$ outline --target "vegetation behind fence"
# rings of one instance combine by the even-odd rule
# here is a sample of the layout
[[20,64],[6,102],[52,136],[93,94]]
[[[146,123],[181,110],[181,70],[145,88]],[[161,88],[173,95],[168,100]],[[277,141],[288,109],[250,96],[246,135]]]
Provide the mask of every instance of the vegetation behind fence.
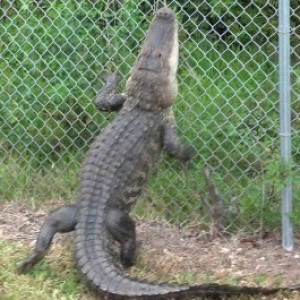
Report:
[[[283,166],[279,156],[278,36],[277,28],[278,22],[277,1],[224,1],[214,0],[202,1],[191,0],[187,1],[169,1],[169,6],[176,10],[180,24],[180,59],[178,76],[179,93],[175,110],[179,131],[185,141],[191,143],[197,152],[186,173],[181,165],[163,156],[159,170],[151,179],[142,201],[136,206],[136,214],[140,217],[162,217],[179,224],[194,222],[201,224],[209,224],[210,216],[204,203],[211,201],[203,175],[203,165],[209,165],[212,171],[212,178],[227,208],[235,207],[238,211],[228,224],[228,228],[260,229],[262,225],[277,225],[280,217],[280,190],[290,175],[296,183],[299,178],[300,123],[299,118],[300,70],[299,55],[300,51],[299,8],[296,0],[291,1],[292,91],[293,160],[289,166]],[[1,1],[0,16],[0,86],[1,90],[0,111],[0,194],[1,200],[25,200],[35,204],[55,198],[75,201],[79,178],[80,162],[89,144],[114,115],[96,111],[93,102],[96,93],[103,85],[106,74],[117,69],[123,76],[123,88],[147,29],[158,1],[68,1]],[[294,183],[295,223],[299,218],[299,187]]]

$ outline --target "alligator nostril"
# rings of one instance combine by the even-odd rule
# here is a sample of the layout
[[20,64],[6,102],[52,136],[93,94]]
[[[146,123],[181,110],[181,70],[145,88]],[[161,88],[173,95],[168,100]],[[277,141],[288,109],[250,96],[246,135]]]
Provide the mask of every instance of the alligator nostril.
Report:
[[156,12],[157,17],[158,16],[163,18],[167,18],[166,19],[172,16],[173,12],[173,10],[172,12],[169,8],[165,7],[160,9]]

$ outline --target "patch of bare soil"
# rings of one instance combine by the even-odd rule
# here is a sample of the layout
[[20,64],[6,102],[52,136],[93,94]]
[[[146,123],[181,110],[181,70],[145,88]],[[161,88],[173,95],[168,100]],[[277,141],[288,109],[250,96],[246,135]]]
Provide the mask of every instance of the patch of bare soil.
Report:
[[[206,233],[198,231],[194,228],[179,228],[166,222],[148,221],[139,221],[137,227],[139,240],[141,244],[141,252],[151,263],[156,268],[162,268],[164,274],[175,274],[184,273],[203,274],[215,280],[219,279],[224,282],[227,278],[234,278],[240,283],[255,283],[259,285],[261,283],[252,279],[264,276],[271,280],[264,281],[264,285],[271,285],[275,283],[277,277],[281,286],[286,286],[300,283],[300,252],[298,240],[294,251],[287,253],[282,248],[279,234],[269,233],[268,237],[257,241],[237,235],[232,235],[209,240]],[[34,246],[37,234],[47,212],[42,209],[34,212],[28,209],[6,204],[0,206],[0,240],[14,241],[26,245]],[[63,243],[66,235],[61,235],[55,239],[55,243]]]

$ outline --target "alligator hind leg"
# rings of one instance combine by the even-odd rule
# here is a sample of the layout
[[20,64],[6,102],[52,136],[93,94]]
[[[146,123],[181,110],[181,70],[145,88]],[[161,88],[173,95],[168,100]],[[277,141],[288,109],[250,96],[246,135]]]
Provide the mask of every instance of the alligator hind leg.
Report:
[[77,209],[75,205],[66,205],[52,211],[46,218],[38,235],[36,243],[35,248],[32,253],[21,262],[18,266],[16,270],[19,273],[25,273],[37,263],[45,256],[51,244],[53,238],[56,233],[64,233],[72,231],[75,229],[76,221],[76,217]]
[[130,218],[128,214],[120,209],[115,208],[111,208],[108,213],[106,219],[109,232],[111,233],[114,239],[120,243],[120,258],[121,262],[124,267],[129,267],[135,264],[136,254],[136,234],[135,225],[134,221]]

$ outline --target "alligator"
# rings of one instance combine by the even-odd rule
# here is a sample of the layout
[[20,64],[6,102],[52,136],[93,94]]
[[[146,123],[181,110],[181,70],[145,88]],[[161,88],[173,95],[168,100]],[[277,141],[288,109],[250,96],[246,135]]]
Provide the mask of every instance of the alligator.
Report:
[[132,266],[135,262],[137,249],[135,223],[129,215],[138,195],[140,195],[162,151],[184,163],[189,162],[193,152],[191,147],[181,143],[176,132],[176,126],[172,108],[177,92],[176,76],[178,61],[178,30],[175,12],[166,7],[156,11],[126,86],[125,94],[115,97],[110,93],[114,87],[115,77],[111,75],[96,104],[100,110],[120,110],[115,118],[95,139],[88,151],[82,167],[81,184],[78,204],[61,207],[52,212],[46,219],[38,236],[35,250],[18,266],[18,272],[25,272],[43,258],[56,232],[66,232],[75,230],[75,255],[77,265],[83,279],[100,299],[183,299],[195,297],[202,297],[216,299],[238,295],[270,294],[278,292],[279,288],[270,289],[258,287],[236,286],[215,283],[191,286],[187,285],[147,282],[131,277],[124,272],[124,268]]

